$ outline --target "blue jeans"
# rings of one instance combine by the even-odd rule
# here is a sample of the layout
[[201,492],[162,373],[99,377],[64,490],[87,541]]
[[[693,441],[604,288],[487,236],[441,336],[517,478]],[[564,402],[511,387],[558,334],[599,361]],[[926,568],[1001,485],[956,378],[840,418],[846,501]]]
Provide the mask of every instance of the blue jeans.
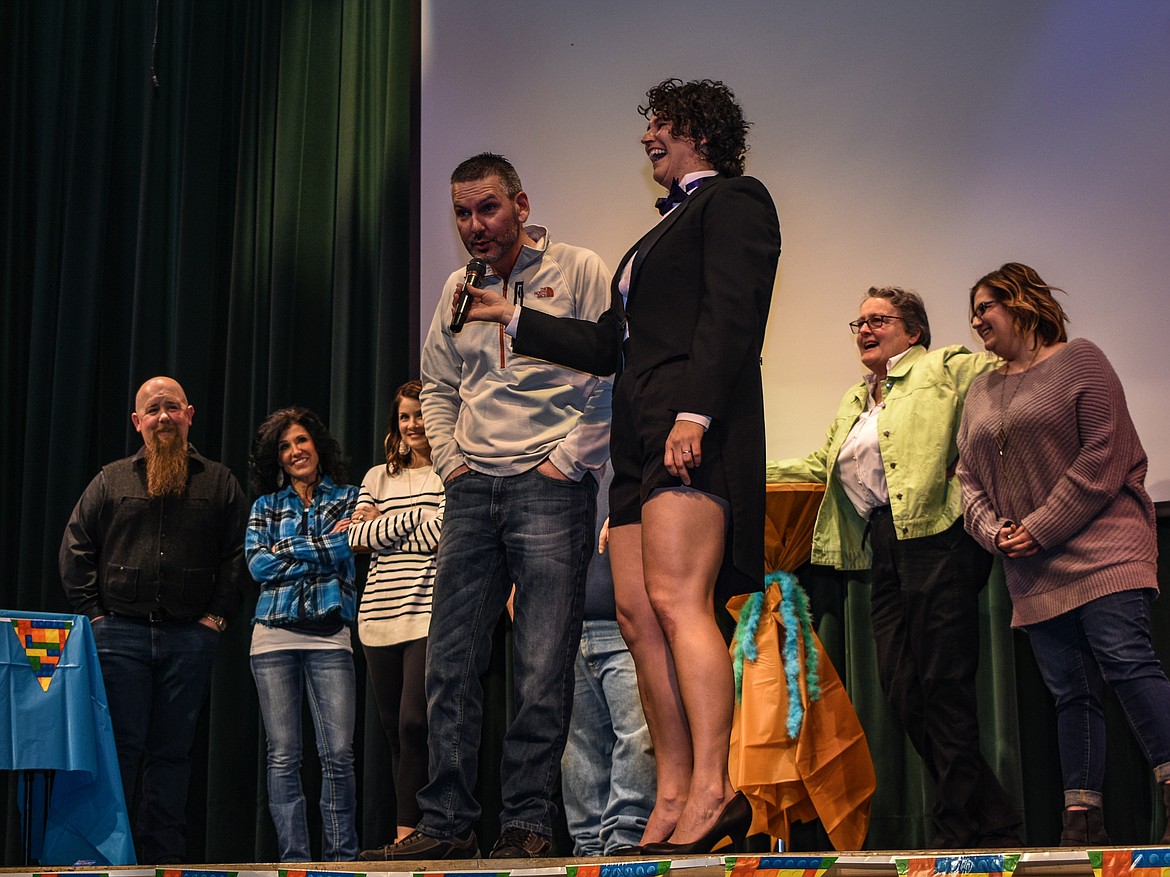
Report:
[[1056,703],[1058,741],[1066,805],[1101,806],[1106,751],[1105,724],[1102,698],[1106,682],[1114,691],[1159,783],[1170,780],[1170,684],[1154,652],[1149,631],[1150,608],[1156,593],[1153,589],[1134,589],[1100,597],[1071,611],[1026,628],[1042,676]]
[[431,624],[428,639],[426,682],[429,729],[429,780],[417,797],[422,817],[417,828],[426,835],[442,838],[465,835],[481,813],[474,796],[483,709],[481,677],[488,667],[493,632],[515,582],[513,656],[516,715],[505,736],[501,764],[501,827],[517,827],[550,837],[554,807],[550,799],[566,737],[573,696],[573,666],[581,631],[585,578],[595,520],[596,480],[587,474],[580,482],[552,480],[533,469],[520,475],[499,478],[469,471],[447,484],[444,528],[438,551]]
[[106,615],[92,626],[109,705],[127,807],[132,809],[140,766],[141,786],[132,825],[138,861],[149,865],[184,862],[186,851],[186,807],[190,773],[190,756],[199,717],[210,689],[211,673],[219,634],[195,620],[173,620],[153,624],[146,620]]
[[652,744],[639,697],[634,662],[615,620],[585,620],[575,667],[574,703],[566,747],[561,761],[563,798],[568,829],[574,840],[574,856],[602,856],[619,847],[639,844],[655,799],[656,777]]
[[250,657],[267,739],[267,781],[270,812],[277,832],[280,861],[311,861],[306,805],[300,777],[302,754],[302,694],[306,692],[316,734],[322,774],[321,810],[324,833],[323,861],[354,861],[359,848],[355,824],[356,795],[353,748],[356,694],[352,653],[341,649],[315,650],[304,649],[257,654]]

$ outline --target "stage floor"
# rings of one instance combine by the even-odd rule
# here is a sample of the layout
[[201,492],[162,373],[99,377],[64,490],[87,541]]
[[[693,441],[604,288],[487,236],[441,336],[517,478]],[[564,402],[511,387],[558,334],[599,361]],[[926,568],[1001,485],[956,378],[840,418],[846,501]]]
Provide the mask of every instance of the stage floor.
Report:
[[253,863],[171,866],[163,868],[86,866],[0,869],[0,873],[22,877],[41,877],[48,874],[107,875],[114,877],[307,877],[314,874],[342,875],[385,874],[422,875],[494,875],[500,877],[659,877],[673,871],[681,877],[942,877],[947,874],[968,877],[1102,877],[1159,877],[1170,873],[1170,848],[1140,847],[1097,851],[1082,849],[1037,849],[994,851],[888,851],[857,853],[805,853],[762,855],[681,857],[676,859],[622,858],[507,860],[490,859],[402,862],[336,863]]

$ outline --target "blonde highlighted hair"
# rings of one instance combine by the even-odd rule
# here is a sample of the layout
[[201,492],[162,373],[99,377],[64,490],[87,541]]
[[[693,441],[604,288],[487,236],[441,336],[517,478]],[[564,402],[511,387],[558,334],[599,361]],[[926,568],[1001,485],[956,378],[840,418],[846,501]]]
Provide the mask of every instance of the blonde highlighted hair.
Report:
[[978,280],[971,288],[969,300],[970,316],[974,316],[974,299],[978,288],[986,287],[992,294],[1012,315],[1014,327],[1020,335],[1034,334],[1036,341],[1045,346],[1068,340],[1066,328],[1068,316],[1052,294],[1064,290],[1046,283],[1033,268],[1018,262],[1009,262]]

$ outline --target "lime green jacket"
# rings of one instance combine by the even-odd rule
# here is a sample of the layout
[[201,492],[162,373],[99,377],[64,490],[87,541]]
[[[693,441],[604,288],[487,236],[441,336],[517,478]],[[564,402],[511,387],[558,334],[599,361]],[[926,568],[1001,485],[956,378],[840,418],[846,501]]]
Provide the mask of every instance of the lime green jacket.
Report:
[[[884,407],[878,416],[879,442],[897,537],[903,539],[924,537],[944,531],[962,515],[960,484],[954,470],[957,459],[956,440],[967,390],[976,376],[995,367],[1000,361],[986,353],[972,353],[963,346],[955,345],[930,351],[915,345],[894,365],[882,383]],[[849,570],[870,568],[871,558],[868,543],[863,544],[866,521],[859,516],[839,482],[836,463],[840,448],[867,404],[869,390],[864,380],[845,393],[822,448],[806,457],[769,462],[766,468],[768,482],[819,482],[827,485],[814,530],[811,562]]]

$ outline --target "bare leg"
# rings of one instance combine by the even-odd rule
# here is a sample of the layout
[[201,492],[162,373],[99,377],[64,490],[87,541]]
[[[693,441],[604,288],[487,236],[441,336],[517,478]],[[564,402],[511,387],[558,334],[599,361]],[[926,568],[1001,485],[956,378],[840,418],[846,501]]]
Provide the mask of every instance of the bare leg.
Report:
[[734,701],[734,681],[728,649],[714,618],[714,585],[723,559],[727,513],[723,500],[695,490],[680,488],[656,491],[643,506],[642,545],[646,592],[671,653],[692,746],[692,771],[686,803],[678,819],[671,843],[686,843],[698,839],[711,828],[734,793],[727,768]]
[[674,664],[656,615],[651,607],[643,577],[642,548],[642,525],[630,524],[609,529],[609,544],[619,626],[635,662],[640,696],[654,748],[657,784],[656,800],[642,837],[642,844],[663,841],[670,837],[688,795],[692,769],[691,741],[674,671]]

